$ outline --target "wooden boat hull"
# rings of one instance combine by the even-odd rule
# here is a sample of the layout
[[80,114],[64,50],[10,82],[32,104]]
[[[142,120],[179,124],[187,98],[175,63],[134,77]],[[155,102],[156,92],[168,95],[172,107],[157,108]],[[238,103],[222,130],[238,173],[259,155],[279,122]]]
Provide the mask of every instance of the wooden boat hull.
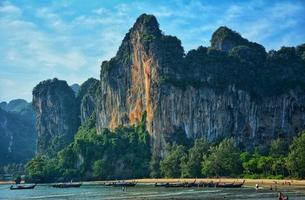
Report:
[[165,187],[169,185],[169,183],[155,183],[155,187]]
[[202,182],[198,183],[194,183],[195,182],[191,183],[155,183],[155,187],[204,187],[204,183]]
[[239,188],[243,186],[244,182],[242,183],[223,183],[205,182],[201,182],[197,183],[193,182],[194,183],[155,183],[155,187],[189,187],[211,187],[228,188]]
[[106,186],[121,187],[132,187],[136,186],[137,183],[133,182],[120,182],[122,183],[116,182],[110,182],[112,183],[107,183],[103,184]]
[[206,187],[216,187],[217,183],[209,182],[207,183],[203,183],[203,186]]
[[244,183],[225,183],[223,184],[217,184],[216,187],[223,188],[238,188],[242,187]]
[[201,182],[199,183],[193,182],[191,183],[185,183],[185,187],[203,187],[203,183]]
[[182,187],[186,187],[186,184],[184,183],[170,183],[165,186],[166,187],[176,187],[174,188]]
[[114,186],[115,183],[107,183],[103,184],[106,186]]
[[19,190],[30,189],[34,189],[36,185],[35,183],[34,185],[24,186],[23,185],[15,186],[16,187],[12,186],[11,185],[10,190]]
[[81,186],[83,184],[79,183],[58,183],[60,184],[56,184],[52,185],[52,187],[57,188],[77,188]]
[[118,184],[114,184],[113,186],[118,187],[132,187],[136,186],[136,183],[116,183]]

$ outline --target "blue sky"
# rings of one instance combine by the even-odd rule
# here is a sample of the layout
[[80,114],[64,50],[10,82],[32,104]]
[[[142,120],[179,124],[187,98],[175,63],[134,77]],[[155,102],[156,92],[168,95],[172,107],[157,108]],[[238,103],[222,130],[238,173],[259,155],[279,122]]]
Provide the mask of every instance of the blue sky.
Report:
[[100,66],[101,62],[114,56],[125,34],[133,24],[138,16],[143,13],[155,14],[164,33],[177,36],[181,40],[186,52],[201,45],[209,47],[211,34],[220,26],[226,25],[250,40],[263,44],[267,50],[278,49],[282,46],[295,46],[305,42],[305,1],[298,0],[290,1],[255,0],[249,1],[198,1],[187,0],[147,1],[92,0],[88,1],[78,0],[62,0],[46,1],[14,0],[6,1],[0,0],[0,101],[6,101],[17,98],[23,98],[30,101],[32,88],[39,82],[46,79],[55,77],[67,80],[68,84],[81,83],[90,77],[99,78]]

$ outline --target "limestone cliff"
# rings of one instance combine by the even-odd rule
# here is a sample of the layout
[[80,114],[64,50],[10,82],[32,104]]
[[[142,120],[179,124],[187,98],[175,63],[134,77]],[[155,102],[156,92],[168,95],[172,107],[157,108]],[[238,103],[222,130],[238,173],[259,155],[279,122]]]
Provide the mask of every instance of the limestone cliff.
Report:
[[154,16],[144,14],[139,17],[134,25],[126,35],[115,57],[102,63],[101,70],[100,94],[97,99],[97,126],[98,132],[103,128],[114,128],[120,125],[133,124],[140,121],[142,115],[146,110],[148,131],[152,135],[154,147],[158,151],[162,150],[166,142],[174,140],[178,134],[183,134],[190,138],[202,137],[212,140],[224,137],[234,137],[248,148],[270,141],[271,138],[282,137],[290,139],[300,131],[305,129],[305,86],[303,78],[305,74],[305,62],[303,57],[304,48],[285,47],[277,51],[266,52],[263,46],[249,41],[243,38],[237,33],[225,27],[221,27],[213,34],[211,48],[200,47],[196,50],[192,50],[185,55],[181,43],[176,37],[163,35]]
[[82,125],[96,110],[96,106],[97,96],[99,92],[100,86],[98,79],[90,78],[82,84],[77,95],[77,103],[79,107],[79,114]]
[[78,114],[78,106],[76,102],[76,98],[72,89],[67,85],[66,81],[62,81],[55,78],[56,79],[48,80],[39,83],[33,90],[33,99],[32,103],[36,114],[36,129],[38,134],[37,151],[38,154],[44,154],[50,156],[54,155],[56,153],[72,141],[75,133],[80,124]]
[[[6,111],[0,108],[0,166],[9,164],[14,163],[23,163],[27,161],[33,157],[35,153],[36,141],[36,134],[34,125],[32,119],[26,119],[23,111],[22,113]],[[17,108],[10,104],[9,108]],[[4,105],[4,103],[1,104]]]

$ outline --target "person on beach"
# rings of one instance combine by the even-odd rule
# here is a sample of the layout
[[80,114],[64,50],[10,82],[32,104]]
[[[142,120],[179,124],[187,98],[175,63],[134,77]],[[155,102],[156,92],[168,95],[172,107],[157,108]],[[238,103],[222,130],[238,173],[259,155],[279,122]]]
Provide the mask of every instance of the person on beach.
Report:
[[286,196],[281,192],[279,192],[278,195],[278,200],[288,200],[288,196]]
[[22,180],[20,176],[18,176],[15,180],[16,185],[21,183],[21,179]]

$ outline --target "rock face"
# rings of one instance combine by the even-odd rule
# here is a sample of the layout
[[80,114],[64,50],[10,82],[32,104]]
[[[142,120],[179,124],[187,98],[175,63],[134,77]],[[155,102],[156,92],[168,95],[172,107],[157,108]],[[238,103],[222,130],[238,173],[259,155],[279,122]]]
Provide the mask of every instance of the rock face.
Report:
[[[36,133],[34,124],[32,119],[28,119],[18,112],[14,112],[6,111],[0,108],[0,165],[6,165],[12,163],[23,163],[27,161],[33,157],[35,153],[36,145]],[[13,108],[12,104],[8,103],[11,105],[10,108]],[[4,103],[1,104],[4,105]]]
[[107,62],[103,62],[101,69],[101,92],[100,99],[97,110],[99,111],[97,123],[99,128],[107,127],[114,128],[121,124],[135,123],[140,120],[144,111],[147,111],[148,128],[152,131],[151,125],[155,108],[157,90],[154,89],[158,80],[158,61],[156,56],[158,44],[162,37],[161,32],[158,27],[158,23],[153,16],[144,15],[138,19],[134,26],[125,37],[116,57]]
[[210,48],[200,47],[196,50],[192,50],[185,55],[181,43],[176,37],[163,35],[159,29],[158,22],[154,16],[144,14],[139,17],[134,25],[126,35],[115,57],[102,63],[101,72],[100,93],[97,98],[97,129],[108,128],[112,129],[120,125],[133,124],[139,122],[143,113],[147,112],[147,128],[152,137],[155,150],[162,152],[165,143],[171,141],[179,134],[183,134],[190,138],[197,138],[201,137],[213,140],[225,137],[234,137],[238,141],[243,143],[247,149],[263,143],[265,144],[273,138],[282,137],[290,139],[300,131],[305,129],[305,90],[303,78],[305,74],[305,63],[301,56],[304,52],[298,53],[295,48],[284,48],[278,51],[266,53],[264,47],[243,38],[237,33],[225,27],[221,27],[213,35]]
[[218,49],[219,50],[228,52],[229,51],[234,48],[234,47],[244,45],[242,46],[247,46],[255,48],[259,48],[264,49],[262,46],[256,43],[248,41],[247,39],[243,38],[236,32],[224,26],[223,26],[221,27],[220,27],[214,32],[212,36],[211,43],[212,48]]
[[179,129],[185,132],[188,138],[198,138],[202,137],[210,140],[214,140],[225,137],[233,137],[246,147],[253,147],[268,143],[271,139],[279,137],[290,139],[305,128],[305,95],[293,92],[275,97],[267,97],[261,102],[254,101],[248,93],[242,90],[238,90],[233,87],[219,94],[210,88],[195,89],[189,86],[185,91],[172,86],[163,86],[160,99],[159,120],[154,121],[154,131],[161,132],[160,145],[163,145],[167,138],[173,137],[167,135],[176,133]]
[[79,109],[80,113],[79,115],[81,120],[82,125],[96,110],[96,103],[97,99],[96,96],[98,95],[100,88],[100,83],[97,79],[91,78],[90,78],[82,84],[79,90],[79,92],[77,96],[77,104],[79,105]]
[[75,133],[80,124],[78,114],[78,106],[75,95],[73,91],[67,84],[65,81],[57,80],[55,77],[55,79],[44,81],[39,83],[33,90],[33,99],[32,103],[36,114],[36,129],[38,134],[37,151],[38,154],[43,154],[48,156],[52,156],[64,147],[68,145],[73,139]]
[[249,41],[227,27],[221,27],[212,34],[211,47],[200,47],[185,54],[179,38],[162,34],[155,16],[143,14],[139,17],[134,25],[126,35],[115,57],[108,61],[103,62],[101,68],[100,81],[91,78],[82,84],[76,95],[65,81],[60,81],[56,79],[44,81],[37,85],[33,91],[33,106],[36,113],[36,124],[38,135],[38,153],[51,156],[71,142],[78,127],[92,115],[96,114],[97,131],[107,128],[113,129],[121,125],[128,125],[140,122],[144,113],[146,113],[146,126],[152,137],[152,143],[155,150],[162,154],[166,143],[171,142],[177,142],[186,137],[190,139],[203,138],[210,140],[216,140],[226,137],[234,137],[241,147],[246,149],[268,144],[272,138],[282,137],[290,140],[299,132],[305,129],[305,44],[295,47],[284,47],[277,51],[271,51],[267,53],[262,45]]

